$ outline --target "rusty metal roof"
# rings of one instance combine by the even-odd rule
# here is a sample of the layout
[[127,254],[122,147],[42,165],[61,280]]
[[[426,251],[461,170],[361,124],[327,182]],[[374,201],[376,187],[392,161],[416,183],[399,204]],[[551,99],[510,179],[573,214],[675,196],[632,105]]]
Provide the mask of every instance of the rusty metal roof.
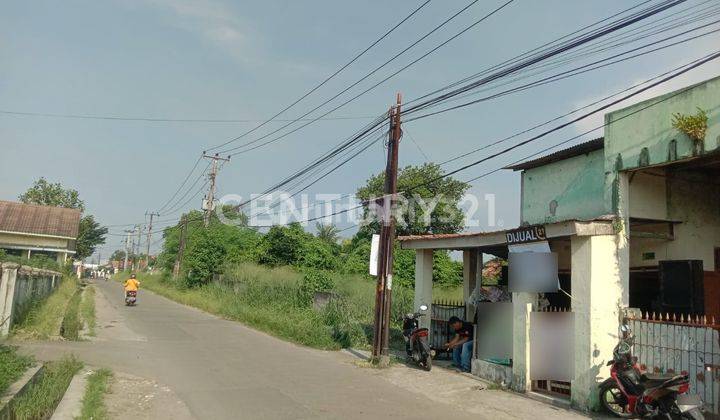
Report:
[[558,161],[563,160],[604,148],[604,137],[601,137],[552,153],[533,160],[526,161],[518,164],[508,166],[503,169],[524,170],[534,168]]
[[27,204],[0,200],[0,231],[56,236],[76,239],[78,234],[81,211],[77,209]]

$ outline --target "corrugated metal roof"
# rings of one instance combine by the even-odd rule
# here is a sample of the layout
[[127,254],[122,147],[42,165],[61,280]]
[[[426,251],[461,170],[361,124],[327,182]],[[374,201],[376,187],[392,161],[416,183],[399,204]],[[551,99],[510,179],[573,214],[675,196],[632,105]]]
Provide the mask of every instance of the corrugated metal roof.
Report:
[[533,168],[587,153],[604,148],[604,137],[602,137],[582,143],[573,146],[550,154],[536,159],[505,167],[504,169],[520,170],[524,170]]
[[26,204],[0,200],[0,231],[26,233],[33,234],[57,236],[72,238],[77,238],[79,229],[79,223],[81,215],[81,211],[77,209],[73,209],[58,207]]

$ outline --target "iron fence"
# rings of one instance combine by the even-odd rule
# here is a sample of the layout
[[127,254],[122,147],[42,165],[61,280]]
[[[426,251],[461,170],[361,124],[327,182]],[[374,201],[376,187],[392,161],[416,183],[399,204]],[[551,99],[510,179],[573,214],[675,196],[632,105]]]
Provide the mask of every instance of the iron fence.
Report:
[[698,394],[703,401],[708,414],[720,419],[720,340],[719,336],[720,324],[716,323],[714,318],[700,317],[689,317],[685,315],[646,313],[628,320],[635,336],[633,353],[642,369],[654,373],[673,373],[688,372],[691,384],[691,392]]
[[[447,342],[451,339],[454,334],[450,329],[448,321],[453,315],[465,321],[465,304],[463,301],[447,300],[439,300],[433,302],[431,309],[431,346],[435,349],[439,349]],[[449,352],[438,352],[435,358],[450,358],[451,356]]]

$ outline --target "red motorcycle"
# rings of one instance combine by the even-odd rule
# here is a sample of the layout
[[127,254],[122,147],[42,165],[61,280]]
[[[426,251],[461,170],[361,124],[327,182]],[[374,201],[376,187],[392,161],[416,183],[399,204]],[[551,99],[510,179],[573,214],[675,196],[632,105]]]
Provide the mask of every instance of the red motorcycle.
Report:
[[[434,352],[428,343],[429,330],[426,328],[419,328],[419,318],[426,314],[419,312],[406,314],[403,318],[403,334],[406,344],[406,351],[409,359],[411,359],[417,364],[429,372],[432,367],[432,359]],[[423,312],[428,310],[426,305],[421,305],[419,310]]]
[[628,326],[622,324],[621,329],[622,337],[613,352],[613,359],[606,364],[611,367],[611,377],[605,380],[600,386],[600,400],[603,406],[611,413],[618,417],[627,418],[645,417],[650,418],[681,419],[692,419],[699,420],[704,419],[702,412],[702,402],[696,394],[689,393],[690,385],[689,378],[686,372],[679,374],[646,374],[642,372],[636,361],[631,355],[634,338]]

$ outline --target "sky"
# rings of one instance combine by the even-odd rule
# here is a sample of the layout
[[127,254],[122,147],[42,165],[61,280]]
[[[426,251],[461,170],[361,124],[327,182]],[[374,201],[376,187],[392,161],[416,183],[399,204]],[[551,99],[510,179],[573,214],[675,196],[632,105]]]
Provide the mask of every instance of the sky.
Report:
[[[79,191],[89,213],[111,229],[107,244],[100,250],[106,256],[121,246],[123,225],[146,221],[145,213],[161,208],[175,192],[203,150],[236,137],[282,109],[340,67],[413,10],[422,1],[268,1],[240,2],[217,0],[130,0],[68,1],[4,1],[0,23],[0,199],[14,200],[41,176]],[[357,131],[392,105],[397,91],[408,101],[641,2],[613,1],[514,0],[509,6],[370,92],[329,115],[344,118],[318,121],[268,146],[235,157],[220,170],[217,195],[235,194],[245,197],[260,192]],[[441,161],[549,119],[702,56],[720,46],[717,34],[563,81],[405,124],[399,159],[402,166]],[[351,66],[279,118],[296,118],[346,87],[435,27],[470,1],[433,1]],[[519,224],[520,175],[504,169],[473,183],[470,192],[480,198],[479,225],[470,229],[501,229]],[[346,194],[355,192],[372,174],[382,171],[385,161],[383,145],[379,143],[309,189],[307,193]],[[478,3],[332,104],[357,93],[441,43],[503,2],[486,0]],[[455,175],[461,181],[491,171],[603,123],[600,114],[523,148]],[[717,60],[619,106],[625,106],[720,74]],[[1,111],[38,113],[176,119],[253,120],[242,122],[170,122],[59,118],[9,114]],[[492,225],[488,223],[486,194],[494,194],[495,214]],[[241,140],[252,140],[281,126],[273,122]],[[713,2],[693,0],[680,7],[700,7]],[[200,196],[179,210],[200,207]],[[573,141],[578,142],[601,136],[599,131]],[[180,212],[159,218],[165,220],[178,218]]]

